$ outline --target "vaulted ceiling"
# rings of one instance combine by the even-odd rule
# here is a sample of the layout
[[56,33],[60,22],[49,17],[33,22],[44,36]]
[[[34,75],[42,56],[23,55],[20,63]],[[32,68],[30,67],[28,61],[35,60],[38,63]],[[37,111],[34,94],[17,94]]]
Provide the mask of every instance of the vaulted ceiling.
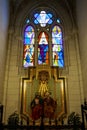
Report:
[[[51,1],[61,4],[61,6],[66,7],[68,9],[74,10],[75,8],[76,0],[50,0],[49,3],[49,5]],[[10,7],[11,7],[15,10],[16,10],[27,5],[29,2],[30,4],[32,0],[10,0]],[[47,0],[39,1],[39,0],[36,2],[40,1],[38,2],[44,2],[45,1],[46,3]],[[33,0],[34,2],[37,0]]]
[[38,5],[40,3],[42,3],[43,6],[46,5],[46,2],[49,6],[51,4],[52,7],[52,3],[56,3],[55,4],[57,8],[57,4],[60,5],[63,9],[64,7],[64,11],[65,9],[70,16],[71,14],[74,20],[75,20],[76,15],[75,10],[76,4],[76,0],[42,0],[44,1],[40,0],[10,0],[10,19],[14,19],[11,17],[15,17],[15,19],[19,12],[20,12],[25,8],[26,8],[27,5],[32,3],[36,4],[35,3]]

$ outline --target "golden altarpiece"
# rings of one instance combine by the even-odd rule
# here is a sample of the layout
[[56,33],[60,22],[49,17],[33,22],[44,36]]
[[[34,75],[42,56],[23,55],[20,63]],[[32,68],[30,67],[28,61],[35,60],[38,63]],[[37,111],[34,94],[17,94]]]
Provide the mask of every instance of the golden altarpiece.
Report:
[[[27,116],[28,116],[30,121],[34,121],[33,120],[31,116],[32,111],[31,107],[31,103],[32,101],[35,97],[35,95],[41,94],[42,98],[44,94],[44,93],[48,91],[50,94],[51,92],[50,96],[54,99],[52,100],[55,100],[57,104],[55,111],[55,115],[57,115],[52,119],[57,119],[63,115],[67,114],[66,113],[66,108],[65,91],[65,79],[63,78],[59,78],[58,75],[58,69],[56,68],[52,68],[48,66],[49,67],[40,67],[42,66],[35,68],[31,68],[28,70],[29,72],[28,78],[22,78],[22,87],[21,91],[22,93],[21,102],[22,100],[21,105],[21,113]],[[36,121],[38,121],[37,119]]]

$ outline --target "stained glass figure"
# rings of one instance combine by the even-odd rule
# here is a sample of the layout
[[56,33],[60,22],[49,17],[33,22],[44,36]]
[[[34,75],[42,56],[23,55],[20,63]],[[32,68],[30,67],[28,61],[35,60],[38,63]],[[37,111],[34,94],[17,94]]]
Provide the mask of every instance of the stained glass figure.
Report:
[[34,40],[35,35],[34,30],[32,26],[28,26],[25,28],[24,35],[24,50],[23,48],[24,52],[24,56],[23,65],[25,67],[34,66],[34,42],[35,38]]
[[24,44],[34,44],[34,39],[35,35],[34,30],[32,26],[27,26],[26,30],[25,28],[24,37]]
[[52,60],[53,66],[65,67],[64,66],[64,56],[63,45],[62,36],[62,32],[60,27],[56,25],[56,26],[53,27],[52,32],[52,57],[53,55]]
[[41,27],[45,27],[47,23],[50,24],[52,24],[53,20],[52,22],[52,14],[50,13],[46,13],[45,11],[41,11],[40,14],[38,13],[35,14],[34,17],[35,18],[34,23],[36,24],[40,24]]
[[42,32],[39,34],[38,41],[38,64],[48,64],[48,34],[46,32]]

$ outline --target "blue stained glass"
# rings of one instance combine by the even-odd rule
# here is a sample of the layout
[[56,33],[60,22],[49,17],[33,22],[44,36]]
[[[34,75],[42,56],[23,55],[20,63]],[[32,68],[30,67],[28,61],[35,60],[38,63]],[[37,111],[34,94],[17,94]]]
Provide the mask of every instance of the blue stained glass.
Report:
[[56,60],[53,60],[53,66],[58,66],[62,68],[63,66],[64,68],[64,60],[60,59]]
[[57,22],[60,23],[60,19],[57,19]]
[[53,15],[49,13],[47,14],[51,19],[53,16]]
[[28,19],[27,18],[26,23],[29,23],[31,21]]
[[24,44],[34,44],[34,39],[25,38],[24,40]]
[[24,67],[27,67],[35,65],[34,64],[34,46],[32,45],[25,45],[24,48]]
[[52,31],[52,40],[53,44],[62,44],[62,33],[60,27],[56,26],[55,26]]
[[25,31],[29,31],[30,29],[30,27],[28,25],[25,29]]
[[50,17],[46,14],[45,18],[46,17],[45,19],[47,23],[50,19]]
[[52,24],[53,21],[51,19],[47,22],[50,24]]
[[39,14],[37,13],[33,15],[35,16],[33,17],[37,18]]
[[39,37],[38,41],[39,39],[38,48],[38,64],[48,64],[48,36],[45,32],[41,32],[39,36]]
[[32,26],[27,26],[25,29],[25,31],[34,32],[34,30]]
[[62,50],[58,52],[58,55],[59,59],[64,59],[64,55],[63,50]]
[[[35,35],[34,30],[32,27],[33,26],[29,26],[25,29],[24,38],[24,44],[34,44],[34,39]],[[27,31],[26,32],[26,30],[27,30]]]
[[64,60],[63,59],[59,59],[58,62],[58,66],[62,68],[63,66],[64,68]]
[[[52,62],[53,66],[65,67],[64,66],[64,53],[63,46],[62,35],[62,31],[60,27],[60,26],[55,25],[52,29]],[[24,53],[23,66],[25,67],[34,66],[35,60],[34,62],[35,58],[34,51],[35,51],[34,47],[35,41],[35,35],[34,28],[30,25],[29,25],[25,28],[24,33]],[[47,33],[46,32],[42,32],[39,34],[38,41],[38,64],[41,65],[45,64],[46,66],[49,62],[48,51],[49,50],[48,41],[49,38]],[[48,24],[52,24],[53,20],[53,15],[50,13],[48,13],[43,10],[39,13],[35,13],[34,16],[34,23],[37,24],[35,25],[40,24],[41,27],[45,27]],[[30,22],[28,18],[26,21],[26,23],[29,23]],[[57,19],[57,23],[60,23],[60,19]]]
[[36,13],[37,14],[34,14],[35,19],[34,22],[36,24],[40,24],[41,27],[45,27],[47,23],[50,24],[53,22],[51,18],[52,18],[52,14],[49,13],[48,15],[45,11],[41,11],[40,14]]
[[53,40],[53,44],[62,44],[62,40],[61,39],[57,37],[56,39],[56,37],[51,40]]
[[34,42],[35,38],[34,40],[35,35],[34,30],[32,26],[28,26],[25,28],[24,37],[24,53],[23,66],[25,67],[34,66]]
[[34,36],[34,32],[25,32],[25,37],[28,38],[32,38],[30,39],[34,38],[35,34]]
[[65,67],[64,66],[64,52],[63,47],[62,36],[62,32],[60,27],[58,26],[54,26],[52,30],[52,44],[53,58],[53,66]]
[[46,63],[46,58],[48,51],[48,45],[46,45],[42,44],[38,46],[38,51],[39,49],[38,54],[38,61],[41,65],[42,64]]
[[56,48],[58,49],[53,49],[53,59],[64,59],[64,56],[63,49],[60,49]]
[[25,38],[24,40],[24,44],[30,44],[30,39]]
[[40,23],[36,20],[33,22],[36,24]]

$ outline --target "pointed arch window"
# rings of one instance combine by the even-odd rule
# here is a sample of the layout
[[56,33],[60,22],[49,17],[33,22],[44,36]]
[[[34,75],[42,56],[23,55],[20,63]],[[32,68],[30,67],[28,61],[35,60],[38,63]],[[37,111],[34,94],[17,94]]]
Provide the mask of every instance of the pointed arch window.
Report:
[[[41,65],[49,65],[51,66],[63,68],[64,66],[64,55],[63,38],[63,33],[62,29],[60,25],[61,21],[56,16],[54,19],[54,15],[49,11],[41,10],[43,11],[38,11],[32,15],[34,17],[31,19],[27,19],[26,24],[29,24],[25,27],[24,34],[24,50],[23,48],[24,55],[23,62],[23,66],[26,67]],[[32,26],[34,23],[34,27]],[[31,26],[30,24],[31,22]]]
[[38,37],[38,64],[46,64],[47,66],[48,62],[48,38],[49,38],[47,33],[45,32],[40,32],[39,36]]
[[30,25],[29,25],[25,28],[24,33],[24,45],[23,50],[24,54],[23,52],[24,56],[23,61],[23,66],[25,67],[34,66],[35,62],[35,57],[34,53],[35,47],[34,49],[35,39],[35,35],[34,28]]
[[62,33],[62,31],[60,27],[57,25],[55,25],[52,29],[52,65],[55,66],[64,67],[64,56],[63,43],[62,36],[63,38]]

